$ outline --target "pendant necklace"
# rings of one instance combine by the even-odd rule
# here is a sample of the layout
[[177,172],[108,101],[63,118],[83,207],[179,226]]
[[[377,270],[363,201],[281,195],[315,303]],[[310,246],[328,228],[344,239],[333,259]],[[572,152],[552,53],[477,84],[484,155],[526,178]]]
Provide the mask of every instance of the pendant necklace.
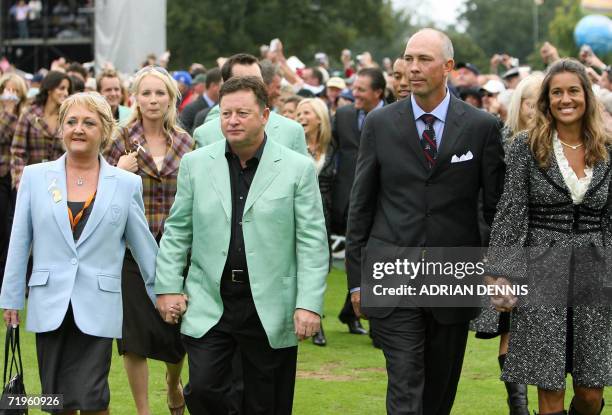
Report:
[[582,146],[583,146],[584,143],[581,143],[576,145],[572,145],[568,144],[563,141],[559,139],[559,142],[563,145],[572,149],[573,150],[575,150]]
[[77,183],[76,181],[77,186],[83,186],[83,185],[85,181],[83,177],[84,176],[78,176]]

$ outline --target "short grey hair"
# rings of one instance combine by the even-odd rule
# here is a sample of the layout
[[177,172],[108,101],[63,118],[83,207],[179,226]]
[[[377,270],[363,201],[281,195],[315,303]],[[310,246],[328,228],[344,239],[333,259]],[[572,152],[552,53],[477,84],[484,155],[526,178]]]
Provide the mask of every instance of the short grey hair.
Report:
[[270,85],[273,81],[275,76],[280,74],[280,70],[278,66],[269,60],[262,60],[258,63],[260,63],[261,72],[263,80],[266,85]]
[[432,32],[436,34],[440,39],[442,43],[442,54],[445,60],[454,59],[454,50],[453,45],[451,40],[446,33],[436,29],[430,28],[425,28],[416,32],[413,36],[423,32]]

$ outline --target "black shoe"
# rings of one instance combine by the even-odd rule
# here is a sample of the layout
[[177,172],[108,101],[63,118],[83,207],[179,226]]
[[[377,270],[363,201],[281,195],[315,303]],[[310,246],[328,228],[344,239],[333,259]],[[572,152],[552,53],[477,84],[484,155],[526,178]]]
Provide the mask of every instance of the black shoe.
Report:
[[356,319],[346,323],[348,327],[350,335],[351,334],[364,335],[368,333],[366,329],[362,326],[360,320]]
[[321,324],[320,329],[320,330],[317,334],[312,337],[312,341],[314,345],[321,346],[325,346],[326,344],[326,338],[324,332],[323,327]]
[[[509,408],[509,415],[529,415],[527,392],[527,386],[524,384],[520,384],[509,382],[504,382],[507,392],[508,397],[507,401]],[[502,370],[505,362],[506,354],[498,356],[499,365]]]

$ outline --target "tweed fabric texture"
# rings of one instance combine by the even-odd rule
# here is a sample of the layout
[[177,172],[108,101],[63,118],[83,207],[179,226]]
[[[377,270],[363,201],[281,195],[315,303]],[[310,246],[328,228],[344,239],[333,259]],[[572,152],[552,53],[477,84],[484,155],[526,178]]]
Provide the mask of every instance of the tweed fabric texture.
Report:
[[[545,279],[547,290],[541,294],[563,296],[579,292],[588,296],[596,296],[604,286],[610,286],[609,272],[596,274],[589,262],[576,253],[611,246],[610,222],[608,206],[610,202],[610,162],[600,162],[593,166],[593,178],[581,204],[573,204],[570,192],[553,157],[547,169],[540,169],[529,148],[527,133],[520,133],[508,148],[506,181],[492,229],[487,268],[491,275],[504,276],[515,282],[526,281],[530,278]],[[502,376],[505,381],[530,384],[549,390],[565,389],[566,361],[567,307],[563,305],[521,305],[512,311],[510,345]],[[573,325],[572,375],[575,383],[581,386],[596,388],[612,384],[612,307],[576,304],[573,308]],[[539,255],[557,263],[554,273],[532,267],[532,261],[528,262],[523,247],[531,247],[530,258]]]

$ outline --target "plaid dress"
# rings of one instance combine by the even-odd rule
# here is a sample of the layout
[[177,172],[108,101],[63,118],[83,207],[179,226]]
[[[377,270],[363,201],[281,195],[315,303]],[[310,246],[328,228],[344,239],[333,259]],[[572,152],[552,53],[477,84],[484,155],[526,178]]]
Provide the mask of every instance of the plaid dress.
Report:
[[17,190],[24,167],[29,165],[47,161],[53,161],[64,155],[65,149],[59,130],[51,131],[47,123],[44,119],[43,107],[34,104],[23,111],[18,121],[10,150],[11,156],[11,174],[13,187]]
[[[165,221],[168,216],[176,194],[178,170],[182,156],[194,149],[194,141],[188,133],[175,131],[167,137],[168,149],[160,171],[156,166],[146,141],[141,123],[137,122],[129,126],[122,127],[119,133],[103,153],[109,163],[116,166],[120,157],[133,151],[138,151],[138,169],[136,173],[142,178],[145,212],[151,233],[159,240],[163,231]],[[137,265],[128,251],[124,260],[122,279],[123,320],[122,339],[117,342],[120,355],[129,352],[145,357],[177,364],[184,356],[185,352],[180,339],[180,325],[170,325],[164,322],[148,297]]]
[[194,141],[190,135],[185,132],[175,132],[167,138],[169,147],[164,160],[161,171],[159,171],[148,149],[142,125],[139,121],[130,126],[122,127],[119,133],[104,152],[104,156],[111,165],[116,166],[120,157],[133,151],[138,151],[138,169],[136,173],[142,177],[143,185],[143,196],[145,207],[145,213],[152,233],[157,239],[161,236],[164,224],[174,200],[177,187],[177,178],[180,161],[183,155],[193,150],[195,146]]
[[0,177],[3,177],[10,173],[10,149],[15,131],[18,118],[15,114],[5,111],[0,112]]

